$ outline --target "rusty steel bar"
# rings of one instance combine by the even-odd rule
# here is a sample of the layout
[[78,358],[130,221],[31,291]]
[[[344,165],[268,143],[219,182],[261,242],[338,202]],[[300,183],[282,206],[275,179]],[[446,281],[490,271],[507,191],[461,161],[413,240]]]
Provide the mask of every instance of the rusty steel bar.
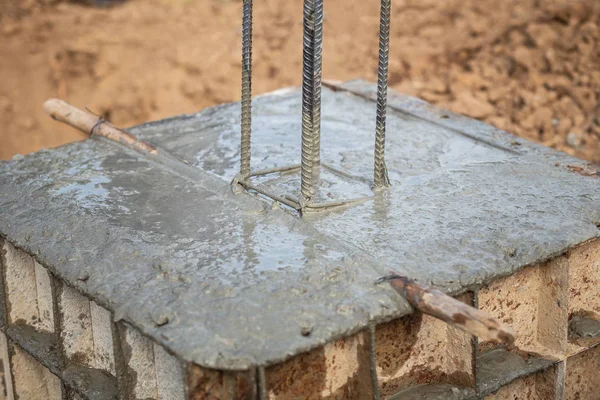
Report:
[[56,120],[67,124],[91,136],[96,135],[124,145],[137,151],[143,154],[158,155],[158,149],[153,145],[144,141],[140,140],[132,134],[113,125],[100,116],[93,114],[88,110],[86,111],[79,109],[64,101],[59,99],[49,99],[44,104],[44,111]]
[[381,0],[380,13],[379,52],[378,69],[377,107],[376,126],[376,133],[374,157],[374,188],[376,189],[389,185],[389,180],[387,170],[385,163],[385,145],[386,123],[387,94],[388,84],[389,47],[390,29],[391,0]]
[[515,332],[510,326],[482,311],[466,304],[438,290],[416,282],[404,276],[399,275],[392,271],[390,275],[380,278],[375,284],[389,282],[394,289],[414,307],[425,314],[433,316],[485,341],[490,341],[496,343],[505,343],[512,344],[515,340]]
[[241,149],[240,174],[243,178],[247,178],[250,174],[251,148],[251,123],[252,101],[252,0],[243,0],[242,35],[242,83],[241,106]]

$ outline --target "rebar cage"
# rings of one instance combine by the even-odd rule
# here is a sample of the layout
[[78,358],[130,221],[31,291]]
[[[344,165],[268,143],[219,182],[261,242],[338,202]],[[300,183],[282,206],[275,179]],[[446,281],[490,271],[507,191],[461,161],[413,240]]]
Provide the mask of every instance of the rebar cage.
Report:
[[[365,197],[327,201],[320,201],[315,196],[315,187],[320,178],[321,166],[332,174],[349,179],[353,179],[342,172],[321,162],[321,96],[322,78],[323,0],[304,0],[303,13],[303,58],[302,81],[302,120],[301,163],[267,170],[251,170],[252,98],[252,0],[244,0],[243,5],[242,28],[241,136],[240,171],[233,184],[258,193],[301,212],[314,211],[345,205],[363,200]],[[391,0],[381,0],[380,13],[377,106],[375,133],[373,180],[370,185],[373,192],[382,189],[390,184],[385,161],[386,112],[387,104],[391,4]],[[271,190],[251,181],[252,178],[278,173],[292,173],[300,170],[300,192],[298,196],[275,193]]]

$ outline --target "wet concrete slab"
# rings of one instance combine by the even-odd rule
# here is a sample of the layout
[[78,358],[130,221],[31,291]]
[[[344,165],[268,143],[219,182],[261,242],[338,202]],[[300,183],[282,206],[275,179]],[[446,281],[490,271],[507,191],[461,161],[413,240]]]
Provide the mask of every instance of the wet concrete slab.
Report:
[[[229,186],[239,167],[239,104],[235,103],[132,128],[131,132],[175,157],[147,157],[98,137],[0,164],[0,235],[30,253],[52,272],[112,311],[116,320],[124,319],[180,357],[208,368],[240,370],[257,365],[269,365],[360,329],[411,312],[406,302],[387,285],[374,285],[375,280],[391,269],[455,295],[528,265],[545,260],[597,235],[600,218],[600,178],[579,173],[575,167],[588,168],[584,162],[530,143],[482,123],[438,109],[420,100],[391,93],[386,153],[391,187],[378,193],[371,191],[375,105],[371,100],[373,85],[355,81],[342,87],[323,90],[322,160],[335,174],[324,173],[317,190],[322,199],[362,198],[361,202],[341,208],[303,215],[246,192],[234,194]],[[293,88],[257,97],[253,111],[253,170],[293,165],[300,162],[300,90]],[[297,195],[297,176],[275,173],[255,182],[291,196]]]

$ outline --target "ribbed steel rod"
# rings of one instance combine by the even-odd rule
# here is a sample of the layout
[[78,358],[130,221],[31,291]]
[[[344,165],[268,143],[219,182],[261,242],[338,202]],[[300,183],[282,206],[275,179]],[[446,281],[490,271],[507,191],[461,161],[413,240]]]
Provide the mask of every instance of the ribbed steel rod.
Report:
[[[320,148],[321,114],[321,97],[322,75],[322,53],[323,31],[323,6],[324,0],[314,0],[314,37],[313,44],[314,48],[313,81],[314,92],[313,93],[313,135],[314,139],[313,160],[313,168],[317,168],[320,163]],[[316,176],[315,171],[313,171],[313,176]]]
[[313,172],[315,143],[313,119],[314,113],[314,68],[315,60],[314,43],[315,21],[315,4],[314,0],[304,0],[303,41],[303,62],[302,85],[302,128],[301,163],[301,196],[300,203],[302,208],[308,204],[314,195]]
[[243,178],[247,178],[250,174],[251,148],[251,123],[252,101],[252,0],[243,0],[242,35],[242,83],[241,106],[241,158],[240,173]]
[[386,123],[387,94],[388,84],[389,45],[390,29],[391,0],[381,0],[380,19],[379,48],[378,73],[377,106],[376,131],[374,165],[374,187],[379,188],[389,184],[389,180],[385,163],[385,145]]

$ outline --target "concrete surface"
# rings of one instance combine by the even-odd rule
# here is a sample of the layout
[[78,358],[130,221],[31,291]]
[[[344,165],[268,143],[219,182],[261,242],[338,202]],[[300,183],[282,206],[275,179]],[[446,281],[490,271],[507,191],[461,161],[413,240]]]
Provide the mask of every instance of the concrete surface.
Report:
[[[209,368],[241,370],[258,365],[271,365],[366,327],[408,314],[412,309],[387,285],[374,285],[374,281],[392,268],[412,278],[431,283],[449,293],[460,293],[565,252],[568,248],[597,236],[600,219],[600,178],[575,172],[574,166],[589,167],[581,161],[529,143],[485,124],[439,110],[420,100],[391,93],[389,103],[387,161],[392,186],[384,193],[370,193],[375,106],[372,101],[343,91],[323,90],[322,161],[345,173],[322,180],[318,194],[326,199],[370,195],[364,202],[341,209],[301,217],[248,194],[233,195],[228,184],[237,171],[239,104],[222,105],[198,113],[136,127],[131,131],[188,163],[172,161],[172,157],[149,157],[96,138],[0,164],[0,235],[29,253],[54,274],[113,312],[115,320],[125,320],[181,358]],[[297,164],[300,156],[300,94],[296,88],[257,98],[254,106],[253,169]],[[258,181],[293,195],[295,177],[275,176]],[[355,81],[344,88],[372,97],[374,86]]]

